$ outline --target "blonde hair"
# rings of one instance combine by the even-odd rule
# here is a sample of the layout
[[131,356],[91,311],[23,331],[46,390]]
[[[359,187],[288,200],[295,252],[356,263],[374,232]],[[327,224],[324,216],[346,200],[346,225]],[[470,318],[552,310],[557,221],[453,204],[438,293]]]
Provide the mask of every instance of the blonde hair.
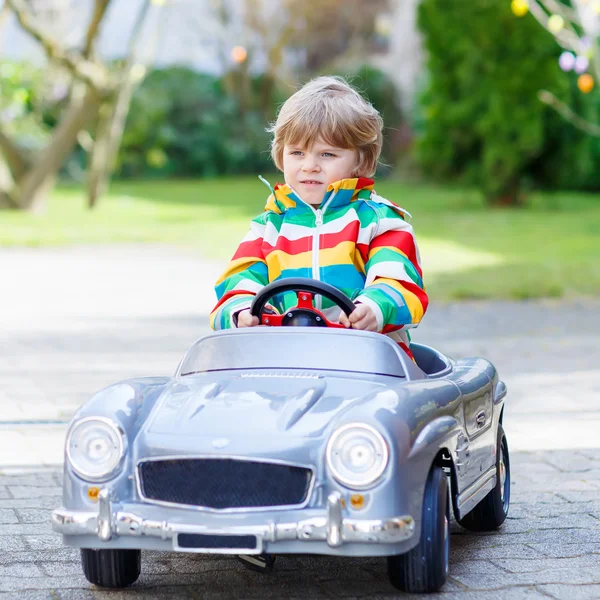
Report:
[[372,176],[375,172],[383,143],[382,133],[383,121],[378,111],[341,77],[323,76],[310,81],[292,95],[282,106],[275,121],[268,130],[273,136],[271,147],[271,155],[278,169],[283,170],[283,149],[286,144],[309,149],[320,137],[326,143],[338,148],[355,149],[358,153],[359,160],[353,176]]

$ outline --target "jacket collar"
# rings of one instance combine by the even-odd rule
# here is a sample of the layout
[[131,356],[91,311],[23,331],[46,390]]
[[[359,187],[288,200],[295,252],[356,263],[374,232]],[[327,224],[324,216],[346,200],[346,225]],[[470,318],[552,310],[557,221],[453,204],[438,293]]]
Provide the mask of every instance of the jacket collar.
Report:
[[265,209],[281,214],[292,208],[312,210],[318,208],[330,208],[342,206],[355,201],[359,198],[369,198],[374,187],[374,180],[367,178],[349,178],[340,180],[330,184],[319,207],[312,207],[303,201],[291,186],[284,184],[276,184],[273,189],[265,180],[261,178],[269,187],[272,192],[267,201]]

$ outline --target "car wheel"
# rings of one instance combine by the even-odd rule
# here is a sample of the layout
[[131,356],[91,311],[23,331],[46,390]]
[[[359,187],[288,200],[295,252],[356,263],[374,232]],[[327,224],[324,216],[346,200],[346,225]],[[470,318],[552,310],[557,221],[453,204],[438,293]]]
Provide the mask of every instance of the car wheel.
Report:
[[429,474],[424,491],[420,541],[417,546],[405,554],[388,557],[388,574],[392,585],[403,592],[412,593],[426,593],[438,591],[445,583],[448,572],[449,550],[449,506],[448,479],[441,467],[433,466]]
[[131,585],[138,579],[141,569],[141,550],[99,549],[81,549],[81,556],[84,575],[89,582],[98,586],[108,588],[123,588]]
[[500,527],[507,517],[510,501],[510,464],[508,446],[503,427],[498,425],[496,466],[497,470],[496,485],[471,511],[458,521],[461,526],[472,531],[491,531]]

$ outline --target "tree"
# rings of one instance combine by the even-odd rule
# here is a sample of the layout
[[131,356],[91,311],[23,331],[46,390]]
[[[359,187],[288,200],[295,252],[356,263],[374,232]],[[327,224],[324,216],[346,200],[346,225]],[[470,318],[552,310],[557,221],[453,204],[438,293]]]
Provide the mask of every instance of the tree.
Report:
[[445,0],[422,0],[419,9],[418,20],[427,53],[428,81],[421,105],[423,133],[418,142],[419,157],[428,174],[441,178],[456,178],[477,185],[491,204],[518,205],[523,201],[522,184],[524,179],[530,178],[533,167],[546,150],[548,132],[556,129],[554,113],[538,101],[536,95],[539,89],[546,87],[554,91],[568,89],[568,82],[556,66],[556,48],[552,38],[542,31],[533,19],[518,22],[510,10],[510,5],[496,0],[472,0],[468,2],[449,2]]
[[274,117],[274,100],[277,90],[277,83],[296,84],[296,77],[307,78],[327,70],[339,70],[338,62],[342,58],[354,58],[357,65],[362,65],[371,51],[377,16],[389,10],[389,0],[302,0],[245,0],[242,8],[239,0],[212,0],[214,15],[212,23],[219,23],[212,33],[231,47],[233,32],[237,33],[236,39],[248,53],[233,65],[227,52],[221,51],[223,71],[228,73],[228,84],[230,91],[240,97],[242,107],[248,106],[250,91],[250,72],[258,70],[262,73],[259,97],[262,112],[266,119]]
[[[77,84],[73,86],[69,101],[47,143],[40,149],[28,150],[12,137],[0,126],[0,150],[2,154],[0,165],[2,176],[0,183],[0,206],[32,211],[41,211],[48,193],[55,183],[59,169],[76,145],[78,134],[95,115],[101,101],[113,93],[113,83],[106,68],[97,62],[85,56],[83,52],[67,50],[61,43],[43,31],[25,0],[6,0],[7,4],[14,12],[22,28],[41,44],[50,63],[66,69]],[[97,35],[104,11],[95,11],[88,25],[86,39],[94,40]],[[96,0],[96,5],[108,4],[111,0]]]
[[110,95],[100,108],[96,134],[91,150],[88,171],[88,206],[92,209],[96,205],[99,197],[103,194],[107,187],[114,169],[119,147],[122,139],[126,121],[134,91],[144,72],[144,68],[136,64],[135,56],[143,26],[151,4],[150,0],[144,0],[137,17],[130,40],[127,56],[118,74],[115,78],[117,82],[117,92]]
[[[112,118],[111,123],[119,122],[123,115],[116,108],[123,97],[123,73],[131,74],[131,65],[126,61],[124,71],[114,74],[96,55],[94,47],[111,0],[94,0],[93,10],[87,26],[82,49],[68,48],[62,39],[57,39],[44,29],[31,4],[25,0],[6,0],[6,5],[14,12],[22,29],[37,41],[44,50],[50,68],[61,69],[67,72],[72,82],[66,105],[57,117],[57,121],[45,144],[40,148],[26,148],[16,136],[12,136],[0,124],[0,206],[36,212],[43,210],[49,192],[54,185],[60,168],[76,146],[82,132],[98,115],[101,106],[114,108],[108,111]],[[91,154],[106,159],[106,153],[98,151],[100,147],[112,149],[116,140],[115,130],[107,125],[105,120],[97,138],[99,144]],[[98,159],[91,171],[106,174],[105,161]],[[99,190],[102,177],[97,177],[93,187]],[[148,2],[144,3],[140,14],[145,16]]]
[[377,16],[390,11],[389,0],[317,0],[305,0],[301,3],[294,0],[285,0],[286,7],[296,18],[296,23],[288,42],[289,46],[296,49],[302,56],[303,72],[308,75],[320,72],[324,69],[330,69],[339,57],[359,57],[359,62],[363,63],[365,59],[373,50],[373,41]]
[[[528,12],[548,31],[552,34],[557,42],[564,50],[559,59],[559,65],[564,72],[574,71],[578,76],[577,84],[580,91],[585,94],[589,94],[600,79],[600,12],[598,3],[587,0],[573,0],[569,4],[556,0],[512,0],[511,6],[513,13],[520,17],[525,16]],[[568,104],[560,100],[550,91],[543,89],[538,92],[539,99],[553,108],[576,127],[589,134],[600,137],[600,122],[591,122],[575,112]]]

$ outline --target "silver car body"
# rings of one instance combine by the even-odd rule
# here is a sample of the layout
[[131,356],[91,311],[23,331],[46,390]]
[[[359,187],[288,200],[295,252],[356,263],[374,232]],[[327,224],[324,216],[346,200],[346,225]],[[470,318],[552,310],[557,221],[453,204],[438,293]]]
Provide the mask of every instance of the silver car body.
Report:
[[[71,428],[83,419],[102,418],[118,425],[123,437],[123,457],[112,477],[100,482],[86,481],[76,473],[67,455],[65,459],[63,506],[53,512],[53,526],[67,545],[85,548],[129,548],[193,552],[240,553],[303,553],[358,556],[380,556],[404,553],[419,541],[424,487],[431,464],[441,464],[451,477],[456,514],[462,518],[496,485],[496,442],[506,389],[491,363],[481,358],[450,359],[428,346],[413,344],[417,365],[386,335],[328,328],[268,327],[217,332],[197,340],[183,358],[173,377],[138,378],[118,383],[97,393],[75,414]],[[234,466],[247,461],[267,470],[283,464],[308,474],[305,498],[291,505],[243,508],[196,506],[148,497],[141,479],[162,461],[167,465],[189,464],[189,460],[229,460]],[[384,437],[390,455],[386,470],[369,490],[349,489],[333,477],[325,453],[332,433],[347,424],[369,425]],[[193,482],[179,478],[168,484],[184,493]]]

